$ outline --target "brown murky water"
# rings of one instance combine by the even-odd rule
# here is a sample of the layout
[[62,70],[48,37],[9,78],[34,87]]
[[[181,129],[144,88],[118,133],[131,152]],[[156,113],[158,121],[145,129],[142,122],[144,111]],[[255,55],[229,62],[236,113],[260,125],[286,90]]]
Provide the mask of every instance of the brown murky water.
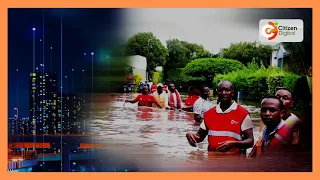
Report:
[[[93,131],[100,135],[100,141],[108,144],[108,149],[112,149],[122,157],[136,160],[143,164],[143,170],[150,171],[244,171],[262,171],[253,169],[256,165],[251,161],[252,168],[248,170],[248,166],[249,160],[245,158],[241,158],[244,164],[243,166],[234,166],[235,161],[234,157],[228,158],[225,156],[210,155],[207,151],[207,138],[202,142],[197,144],[197,147],[191,147],[188,143],[185,136],[188,131],[196,132],[200,126],[194,123],[193,114],[182,111],[171,111],[160,109],[145,107],[138,107],[137,104],[124,103],[124,99],[133,99],[135,94],[120,94],[106,101],[99,101],[95,106],[95,117],[93,123]],[[259,122],[254,121],[254,134],[255,142],[258,138]],[[243,105],[252,113],[260,112],[257,107]],[[211,160],[216,165],[207,165]],[[203,167],[215,167],[215,169],[205,168],[198,168]],[[279,172],[279,167],[273,170]],[[264,171],[271,171],[269,167]],[[238,159],[237,164],[241,161]],[[250,148],[247,152],[249,154]]]

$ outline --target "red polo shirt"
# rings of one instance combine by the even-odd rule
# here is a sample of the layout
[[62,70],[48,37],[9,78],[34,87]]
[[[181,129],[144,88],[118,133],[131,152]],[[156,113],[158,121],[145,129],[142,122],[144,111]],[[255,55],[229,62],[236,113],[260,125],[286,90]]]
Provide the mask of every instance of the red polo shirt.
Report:
[[155,98],[151,95],[149,94],[145,95],[142,94],[138,95],[135,99],[135,101],[138,101],[138,106],[145,106],[152,107],[152,103],[156,103],[157,102]]

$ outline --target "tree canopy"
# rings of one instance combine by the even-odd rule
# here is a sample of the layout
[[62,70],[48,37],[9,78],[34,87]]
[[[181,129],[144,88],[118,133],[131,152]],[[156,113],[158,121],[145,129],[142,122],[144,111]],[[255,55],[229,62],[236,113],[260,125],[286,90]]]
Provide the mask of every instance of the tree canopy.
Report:
[[154,34],[150,32],[144,32],[142,33],[138,33],[129,38],[126,43],[125,48],[125,53],[127,56],[134,55],[140,55],[146,57],[147,61],[147,65],[148,79],[152,79],[153,73],[154,72],[156,67],[159,66],[163,66],[166,62],[167,57],[168,59],[168,52],[166,48]]
[[262,62],[265,66],[269,66],[270,64],[270,58],[272,51],[272,47],[268,45],[263,45],[257,42],[241,42],[239,43],[233,43],[227,48],[223,51],[223,58],[238,60],[239,61],[245,65],[252,61],[253,57],[257,62]]
[[214,77],[215,74],[224,74],[241,69],[245,67],[242,63],[236,60],[219,58],[200,58],[202,59],[198,59],[191,61],[193,62],[188,63],[184,69],[184,71],[187,75],[199,77],[204,77],[206,78],[210,76]]

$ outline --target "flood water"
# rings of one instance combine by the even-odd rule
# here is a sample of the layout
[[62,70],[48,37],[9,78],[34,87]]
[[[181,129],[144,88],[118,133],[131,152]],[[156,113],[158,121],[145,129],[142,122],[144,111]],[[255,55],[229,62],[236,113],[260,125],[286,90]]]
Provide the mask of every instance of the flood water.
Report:
[[[186,132],[191,131],[195,132],[199,129],[199,125],[194,123],[193,113],[181,111],[170,111],[162,109],[143,107],[138,107],[137,104],[123,103],[127,99],[132,99],[137,95],[133,94],[120,94],[106,100],[101,100],[104,96],[96,96],[97,101],[94,106],[95,114],[92,126],[94,132],[99,134],[99,141],[107,144],[107,149],[113,152],[118,156],[138,163],[141,171],[244,171],[244,168],[248,171],[263,171],[262,169],[254,170],[255,165],[252,166],[251,170],[246,168],[249,161],[245,158],[241,158],[236,163],[234,158],[229,158],[219,155],[210,156],[207,151],[207,138],[202,142],[197,144],[197,147],[190,146],[186,138]],[[253,120],[254,126],[254,136],[255,142],[258,138],[260,120]],[[257,114],[259,108],[252,106],[243,105],[250,113]],[[244,163],[243,168],[234,169],[240,161]],[[201,163],[205,167],[216,167],[213,169],[199,168]],[[204,165],[213,159],[214,165]],[[311,159],[310,163],[305,160],[306,164],[311,167]],[[265,171],[269,171],[270,167],[266,168]],[[280,169],[274,169],[275,172]],[[250,148],[247,152],[249,154]],[[296,171],[291,169],[287,170]]]

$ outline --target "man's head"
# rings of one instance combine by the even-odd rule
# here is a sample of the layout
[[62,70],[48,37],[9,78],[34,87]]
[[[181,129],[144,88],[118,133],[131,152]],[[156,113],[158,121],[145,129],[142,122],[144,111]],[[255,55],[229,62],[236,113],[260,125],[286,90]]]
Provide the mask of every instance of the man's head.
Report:
[[149,91],[148,86],[144,86],[142,90],[142,94],[146,95],[146,93],[147,95]]
[[226,80],[225,81],[221,81],[218,85],[217,89],[218,97],[219,102],[224,103],[230,103],[232,102],[232,98],[234,94],[233,86],[231,82]]
[[276,127],[281,121],[282,117],[284,113],[284,106],[282,101],[278,98],[274,96],[275,97],[269,97],[262,100],[261,105],[261,113],[260,111],[261,118],[263,122],[267,127],[272,129]]
[[163,92],[162,88],[163,90],[163,86],[160,82],[157,86],[157,90],[158,94],[161,94]]
[[188,89],[188,95],[191,96],[195,95],[196,96],[200,96],[200,92],[196,87],[192,86],[191,85]]
[[175,85],[172,83],[171,83],[168,85],[168,89],[172,92],[176,91],[175,90]]
[[209,97],[210,93],[209,87],[205,85],[202,85],[200,89],[199,88],[201,95],[201,96],[203,99],[207,99]]
[[290,108],[291,109],[293,105],[292,94],[289,89],[284,88],[280,88],[276,93],[275,96],[277,97],[283,102],[284,108],[285,113],[290,112]]

